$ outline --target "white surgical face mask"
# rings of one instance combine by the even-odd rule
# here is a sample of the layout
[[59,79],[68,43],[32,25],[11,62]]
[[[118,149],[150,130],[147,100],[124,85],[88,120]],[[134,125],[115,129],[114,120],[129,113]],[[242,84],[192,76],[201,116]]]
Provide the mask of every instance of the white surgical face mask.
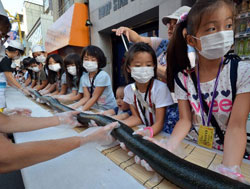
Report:
[[68,73],[74,76],[77,74],[76,66],[68,66],[67,69]]
[[200,39],[193,36],[196,40],[197,39],[201,41],[201,46],[202,50],[200,51],[198,50],[200,55],[201,55],[206,58],[211,60],[220,58],[224,56],[230,49],[234,42],[234,34],[233,30],[228,30],[230,31],[223,31],[208,35],[200,37]]
[[61,67],[59,63],[54,63],[56,64],[50,65],[49,64],[48,68],[53,71],[58,72],[61,68]]
[[35,58],[37,62],[44,63],[46,61],[46,57],[43,55],[39,55],[41,56],[38,56]]
[[16,60],[20,59],[20,55],[13,57],[12,60]]
[[40,70],[38,66],[34,67],[31,69],[35,72],[39,72]]
[[131,67],[131,76],[136,82],[141,83],[147,83],[153,76],[154,78],[154,67]]
[[83,66],[87,71],[88,72],[93,72],[97,71],[98,67],[98,65],[96,61],[83,61]]

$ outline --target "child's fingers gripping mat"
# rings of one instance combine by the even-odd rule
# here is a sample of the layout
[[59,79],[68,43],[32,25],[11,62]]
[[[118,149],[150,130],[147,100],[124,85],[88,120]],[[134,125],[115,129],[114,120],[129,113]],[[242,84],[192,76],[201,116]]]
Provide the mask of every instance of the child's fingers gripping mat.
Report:
[[[110,159],[122,169],[126,171],[138,181],[147,188],[161,189],[162,188],[179,188],[173,184],[160,176],[153,172],[146,171],[145,168],[135,163],[134,157],[128,156],[127,152],[122,149],[119,145],[103,150],[102,153]],[[211,169],[212,170],[216,165],[221,164],[222,160],[222,153],[215,151],[205,149],[191,143],[182,143],[182,145],[184,152],[179,155],[181,158],[205,168]],[[242,173],[247,181],[250,182],[250,161],[246,162],[244,161],[241,167]],[[160,134],[155,138],[160,139],[166,137]]]

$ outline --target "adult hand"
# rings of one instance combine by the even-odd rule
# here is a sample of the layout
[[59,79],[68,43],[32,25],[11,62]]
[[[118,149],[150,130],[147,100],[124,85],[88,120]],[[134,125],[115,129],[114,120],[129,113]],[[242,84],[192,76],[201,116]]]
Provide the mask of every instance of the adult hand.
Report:
[[239,181],[245,183],[246,183],[246,181],[244,177],[241,173],[241,170],[239,166],[237,165],[229,167],[226,166],[222,164],[220,164],[216,166],[214,170],[219,173],[226,176]]
[[[96,127],[96,130],[88,135],[87,136],[83,136],[82,140],[81,145],[85,144],[87,138],[88,143],[89,142],[94,142],[98,143],[102,145],[108,145],[115,141],[115,140],[111,135],[112,130],[119,127],[119,123],[118,122],[114,122],[102,127]],[[80,135],[81,136],[82,136],[81,132]]]
[[81,125],[77,120],[76,115],[80,113],[81,112],[75,111],[70,111],[68,112],[58,113],[54,116],[57,116],[59,120],[59,125],[65,125],[70,126],[66,128],[73,128],[77,126],[81,126]]
[[112,29],[112,32],[115,32],[117,36],[121,36],[121,34],[125,34],[128,40],[129,41],[130,41],[129,30],[131,30],[127,27],[120,27],[117,29]]
[[32,111],[30,109],[22,108],[16,108],[12,109],[4,109],[4,112],[2,112],[6,115],[10,115],[8,116],[14,115],[27,116],[27,117],[31,116]]

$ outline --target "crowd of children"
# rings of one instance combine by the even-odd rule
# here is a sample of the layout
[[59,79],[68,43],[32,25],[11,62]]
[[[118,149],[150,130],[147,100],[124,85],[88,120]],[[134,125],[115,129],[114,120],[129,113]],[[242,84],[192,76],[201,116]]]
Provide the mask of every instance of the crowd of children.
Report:
[[[239,167],[244,156],[250,158],[245,152],[246,146],[246,125],[250,104],[250,64],[239,60],[234,54],[225,56],[233,44],[233,6],[230,0],[200,0],[193,6],[191,10],[179,19],[167,48],[167,68],[165,79],[161,81],[157,79],[157,57],[152,45],[142,42],[135,43],[130,48],[126,56],[124,71],[129,85],[118,87],[116,91],[116,100],[113,92],[111,80],[109,74],[102,69],[106,66],[106,58],[103,52],[99,47],[91,45],[83,48],[81,55],[75,54],[70,54],[63,58],[57,54],[48,55],[42,46],[36,45],[32,50],[33,57],[26,57],[21,62],[21,69],[17,71],[16,80],[12,74],[11,62],[23,53],[23,47],[15,41],[11,41],[6,50],[6,55],[0,63],[0,85],[4,79],[16,87],[21,89],[28,95],[28,89],[31,88],[38,91],[43,95],[51,96],[63,102],[70,102],[73,109],[84,111],[95,109],[100,110],[102,114],[114,117],[131,127],[144,124],[144,129],[135,133],[142,135],[152,137],[163,131],[168,131],[171,137],[167,145],[162,146],[174,152],[182,140],[186,137],[205,147],[224,150],[223,163],[218,171],[232,177],[241,180],[234,173],[238,173],[241,178]],[[174,91],[178,101],[179,113],[179,121],[171,125],[167,124],[169,118],[167,112],[169,106],[174,104],[170,91]],[[188,46],[194,47],[196,54],[195,66],[190,64],[190,58],[188,54]],[[4,97],[4,87],[0,86],[1,108],[5,108]],[[208,133],[210,139],[205,140],[204,133]],[[232,79],[235,74],[236,80],[234,85]],[[125,30],[120,30],[122,34]]]

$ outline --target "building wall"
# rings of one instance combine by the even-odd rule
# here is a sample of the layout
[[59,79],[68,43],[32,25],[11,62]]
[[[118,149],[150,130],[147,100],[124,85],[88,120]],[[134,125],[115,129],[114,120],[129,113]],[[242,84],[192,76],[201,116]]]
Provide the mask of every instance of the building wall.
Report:
[[24,17],[24,30],[26,35],[28,34],[33,27],[34,25],[37,21],[40,16],[43,12],[43,6],[37,4],[31,3],[27,1],[24,1],[23,15]]
[[29,43],[30,48],[36,44],[38,44],[45,45],[46,35],[48,29],[53,23],[53,17],[50,15],[41,14],[39,19],[37,20],[36,24],[35,24],[30,32],[27,36],[27,40]]
[[[106,67],[106,71],[112,76],[112,47],[110,35],[111,33],[111,28],[116,28],[126,23],[125,27],[126,26],[132,27],[131,26],[137,23],[125,22],[129,19],[156,7],[159,7],[159,15],[155,15],[159,18],[159,37],[165,38],[167,37],[166,26],[162,24],[161,20],[163,16],[171,14],[174,11],[181,6],[182,2],[181,0],[153,0],[155,1],[149,0],[127,0],[127,4],[120,8],[119,3],[121,0],[101,0],[101,4],[99,0],[89,0],[90,19],[93,25],[90,29],[91,31],[91,44],[96,45],[103,49],[107,58],[107,59],[110,64]],[[100,18],[99,14],[100,8],[106,6],[106,16]],[[144,24],[143,20],[140,24]],[[109,31],[105,30],[108,27]],[[111,1],[111,6],[109,5]]]
[[[52,9],[53,7],[52,13],[54,22],[65,12],[66,12],[69,7],[71,7],[72,4],[77,3],[84,3],[84,0],[52,0]],[[63,1],[64,5],[63,7],[60,7],[60,5],[59,1]]]

